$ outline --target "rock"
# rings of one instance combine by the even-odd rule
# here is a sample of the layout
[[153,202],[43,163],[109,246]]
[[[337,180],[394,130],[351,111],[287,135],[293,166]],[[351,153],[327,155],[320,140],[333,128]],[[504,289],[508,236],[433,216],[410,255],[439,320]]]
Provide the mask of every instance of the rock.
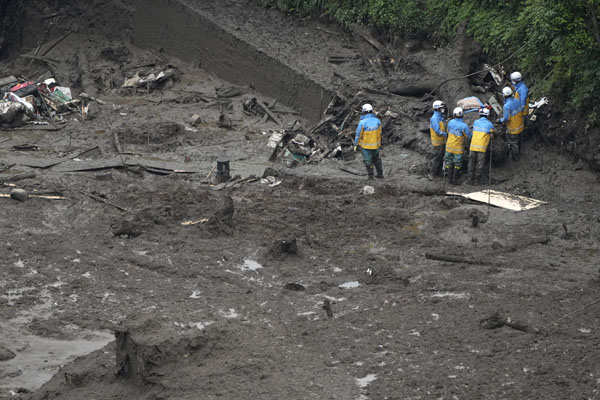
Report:
[[21,189],[13,189],[10,194],[11,198],[22,202],[26,201],[28,198],[28,194],[25,190]]
[[190,124],[193,126],[197,126],[201,124],[203,122],[200,115],[198,114],[194,114],[190,119]]
[[301,285],[303,284],[295,283],[286,283],[288,284],[284,285],[284,289],[292,291],[303,291],[305,290],[305,286]]
[[1,345],[0,346],[0,362],[3,361],[7,361],[12,359],[16,357],[16,354],[9,349]]
[[268,256],[275,259],[281,259],[287,256],[292,255],[297,255],[298,253],[297,241],[295,237],[291,239],[279,240],[274,243],[271,247],[268,252]]
[[269,176],[278,177],[280,176],[280,172],[277,170],[271,167],[266,167],[263,173],[262,178],[266,178]]

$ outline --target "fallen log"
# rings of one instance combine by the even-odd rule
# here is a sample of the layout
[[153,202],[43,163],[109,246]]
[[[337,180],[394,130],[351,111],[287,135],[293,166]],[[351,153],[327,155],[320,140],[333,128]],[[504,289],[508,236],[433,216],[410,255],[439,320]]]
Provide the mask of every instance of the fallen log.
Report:
[[60,43],[64,40],[69,36],[71,35],[72,31],[70,31],[68,32],[57,39],[52,43],[48,46],[48,48],[43,51],[41,55],[44,56],[46,55],[52,50]]
[[361,176],[365,176],[368,174],[366,173],[365,173],[357,171],[347,168],[343,167],[339,167],[339,171],[340,170],[347,173],[354,175]]
[[203,224],[209,221],[209,219],[207,218],[201,218],[203,219],[194,220],[190,220],[181,222],[181,225],[186,226],[194,225],[199,224]]
[[123,154],[122,149],[118,135],[118,132],[114,131],[116,132],[113,132],[113,144],[117,153],[122,154]]
[[476,265],[487,265],[491,264],[489,261],[477,260],[472,259],[463,257],[443,255],[430,253],[426,253],[425,256],[426,259],[456,263],[460,263]]
[[354,23],[351,27],[352,31],[357,34],[373,47],[379,51],[385,51],[386,49],[384,45],[363,29]]
[[[67,199],[63,196],[51,195],[46,195],[28,194],[28,198],[37,198],[51,200],[65,200]],[[5,193],[0,193],[0,198],[9,198],[14,197],[14,195]]]
[[257,100],[256,104],[263,109],[266,115],[274,121],[277,125],[282,126],[282,124],[272,111],[270,110],[268,106],[265,105],[258,101]]
[[35,125],[22,127],[12,128],[11,128],[5,129],[7,128],[0,129],[3,131],[31,131],[35,130],[44,131],[58,131],[63,129],[67,125],[65,124],[62,125],[58,127],[54,126]]
[[37,174],[33,173],[21,173],[23,174],[19,174],[8,177],[0,177],[0,182],[3,183],[16,182],[22,180],[35,178]]
[[19,56],[23,58],[31,59],[45,63],[51,66],[51,67],[55,67],[59,65],[59,62],[56,60],[50,59],[46,57],[41,57],[33,55],[24,54]]
[[94,200],[111,206],[125,212],[129,212],[131,211],[127,209],[111,202],[98,196],[82,191],[78,191],[82,194]]

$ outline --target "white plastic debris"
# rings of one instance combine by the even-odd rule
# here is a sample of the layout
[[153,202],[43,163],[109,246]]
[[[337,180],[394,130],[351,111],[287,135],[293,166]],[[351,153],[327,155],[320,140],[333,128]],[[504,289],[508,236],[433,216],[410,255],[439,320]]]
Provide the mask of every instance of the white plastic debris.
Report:
[[466,299],[470,298],[470,294],[463,292],[437,292],[431,295],[432,298],[445,298],[462,299]]
[[243,263],[239,268],[243,271],[256,271],[263,268],[263,266],[257,262],[251,259],[244,259]]
[[377,375],[375,374],[369,374],[362,378],[355,378],[356,383],[360,388],[364,388],[366,387],[377,379]]
[[188,296],[190,297],[188,298],[197,299],[201,297],[200,294],[201,296],[201,291],[198,290],[194,290],[190,296]]
[[344,289],[351,289],[356,288],[360,286],[360,283],[357,281],[348,281],[350,282],[346,282],[339,285],[338,287]]
[[71,89],[68,87],[64,87],[58,86],[54,88],[55,92],[57,90],[59,91],[68,98],[70,99],[68,100],[72,100],[72,96]]
[[282,182],[282,180],[277,180],[277,178],[273,176],[268,176],[266,177],[261,179],[260,182],[263,184],[268,184],[270,188],[271,187],[275,187],[281,184]]
[[219,314],[223,317],[227,319],[231,319],[238,318],[239,316],[239,314],[232,308],[231,308],[227,311],[219,311]]
[[445,193],[448,195],[459,196],[472,200],[484,203],[488,203],[495,206],[515,211],[529,210],[548,203],[543,201],[523,196],[506,193],[488,189],[481,191],[469,193],[449,192]]
[[200,330],[204,330],[205,329],[209,326],[215,323],[213,322],[215,321],[207,321],[203,322],[191,323],[189,324],[193,325],[189,327],[194,327]]
[[371,195],[375,193],[375,191],[374,187],[367,185],[365,185],[362,189],[361,193],[364,195]]
[[[271,148],[275,148],[280,142],[283,136],[283,133],[279,131],[274,131],[269,138],[267,146]],[[265,132],[262,133],[265,134]]]

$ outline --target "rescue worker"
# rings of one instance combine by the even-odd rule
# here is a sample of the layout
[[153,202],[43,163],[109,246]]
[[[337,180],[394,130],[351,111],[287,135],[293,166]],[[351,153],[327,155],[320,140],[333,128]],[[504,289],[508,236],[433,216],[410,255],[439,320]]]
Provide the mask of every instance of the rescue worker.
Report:
[[509,87],[504,87],[502,91],[504,98],[503,117],[498,121],[501,123],[505,123],[507,130],[507,141],[513,152],[513,157],[516,161],[519,158],[521,145],[521,134],[524,129],[524,124],[523,111],[521,107],[521,103],[513,95],[513,90]]
[[358,146],[360,146],[363,158],[369,179],[373,179],[374,175],[373,170],[373,165],[377,173],[376,178],[383,178],[383,171],[382,162],[379,151],[382,144],[382,125],[380,120],[374,115],[372,105],[367,103],[362,106],[362,114],[356,132],[354,143],[354,149],[356,152]]
[[443,160],[445,152],[445,145],[447,136],[446,125],[444,118],[445,110],[445,104],[440,100],[433,101],[433,114],[430,120],[430,133],[432,149],[430,154],[428,178],[432,180],[434,176],[438,176],[441,175],[442,171]]
[[481,180],[485,166],[486,159],[489,154],[489,146],[491,137],[495,131],[493,123],[488,118],[490,114],[490,109],[484,106],[479,109],[479,114],[480,118],[474,121],[472,132],[472,137],[470,146],[469,171],[471,184],[482,184]]
[[465,138],[471,138],[471,132],[468,126],[463,120],[463,109],[460,107],[456,107],[453,111],[453,119],[448,122],[447,129],[448,137],[447,135],[445,158],[444,157],[445,167],[445,171],[451,184],[457,184],[463,160],[463,155],[465,148]]
[[528,88],[522,80],[522,76],[520,72],[516,71],[510,74],[510,79],[513,86],[513,91],[515,92],[515,96],[519,101],[521,105],[524,119],[528,116],[529,108]]

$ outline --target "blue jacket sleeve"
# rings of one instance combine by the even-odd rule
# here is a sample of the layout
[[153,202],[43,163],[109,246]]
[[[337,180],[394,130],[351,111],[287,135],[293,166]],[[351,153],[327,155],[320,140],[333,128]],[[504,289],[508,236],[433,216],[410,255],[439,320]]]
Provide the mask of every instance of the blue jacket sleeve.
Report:
[[503,116],[500,120],[501,123],[503,123],[509,119],[509,110],[507,106],[507,104],[506,103],[503,109]]
[[472,136],[472,132],[470,128],[467,126],[469,125],[465,125],[465,132],[468,138],[471,138]]
[[357,146],[360,138],[361,133],[363,129],[363,123],[361,120],[358,125],[356,131],[354,142],[354,145]]

